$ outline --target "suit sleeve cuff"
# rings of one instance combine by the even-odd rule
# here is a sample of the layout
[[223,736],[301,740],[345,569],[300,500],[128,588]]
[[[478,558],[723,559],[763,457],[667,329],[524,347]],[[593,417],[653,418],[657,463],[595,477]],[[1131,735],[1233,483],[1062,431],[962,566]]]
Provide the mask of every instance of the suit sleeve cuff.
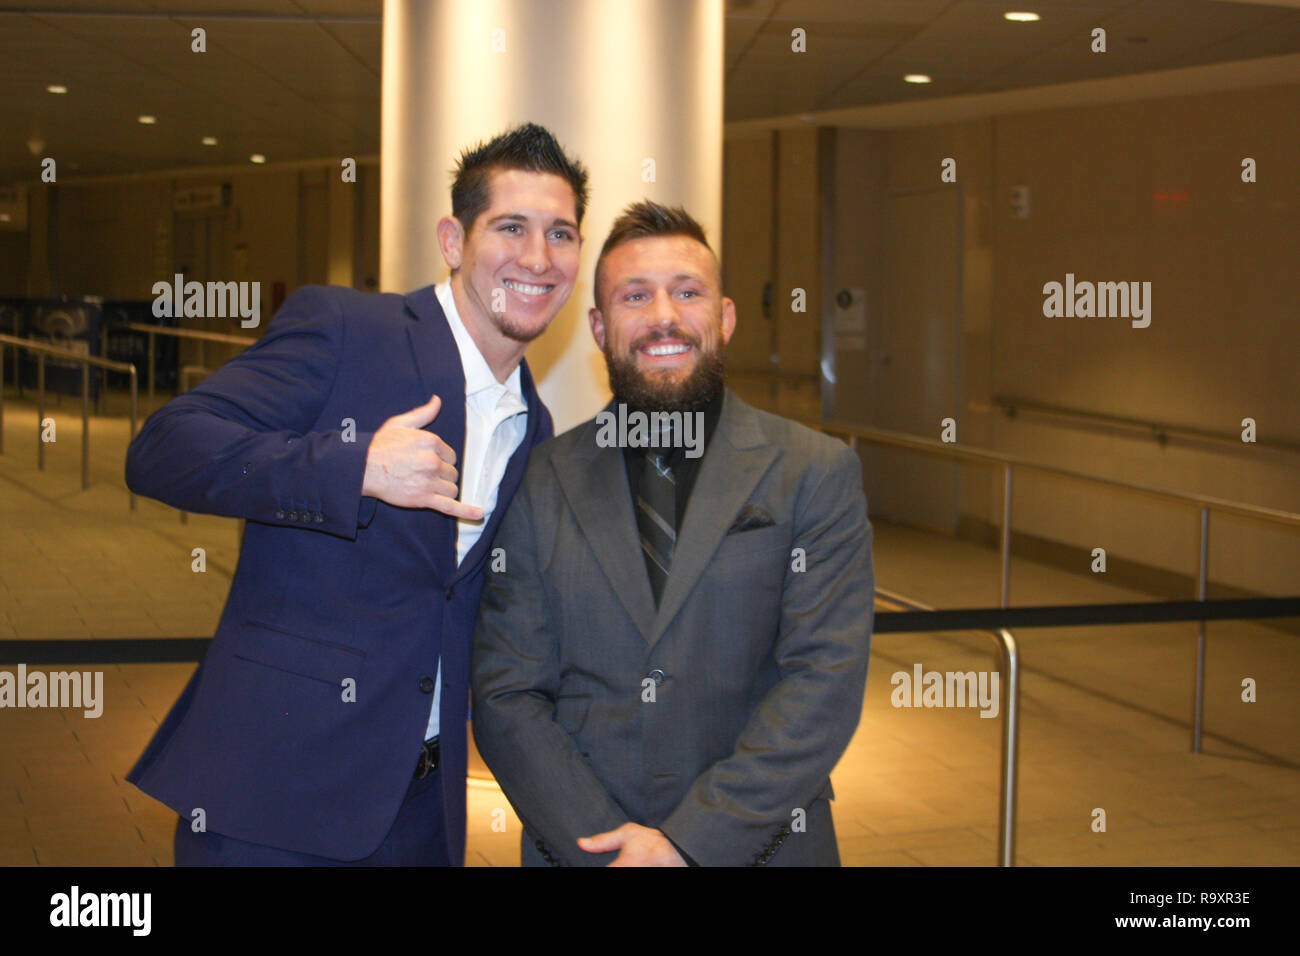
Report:
[[696,867],[701,865],[685,852],[681,846],[667,833],[661,830],[664,836],[672,845],[688,866]]
[[359,529],[368,525],[375,514],[377,500],[361,496],[368,447],[372,434],[357,435],[357,442],[340,442],[340,432],[316,433],[289,439],[304,444],[297,467],[310,478],[274,488],[271,512],[264,520],[275,525],[309,528],[349,539],[355,539]]

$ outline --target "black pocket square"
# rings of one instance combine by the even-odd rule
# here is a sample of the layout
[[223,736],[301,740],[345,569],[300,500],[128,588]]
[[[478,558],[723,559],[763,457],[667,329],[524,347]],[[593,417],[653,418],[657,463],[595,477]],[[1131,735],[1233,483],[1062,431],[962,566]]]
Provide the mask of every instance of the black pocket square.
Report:
[[747,504],[739,513],[727,532],[728,535],[772,526],[776,523],[773,517],[764,509],[755,505]]

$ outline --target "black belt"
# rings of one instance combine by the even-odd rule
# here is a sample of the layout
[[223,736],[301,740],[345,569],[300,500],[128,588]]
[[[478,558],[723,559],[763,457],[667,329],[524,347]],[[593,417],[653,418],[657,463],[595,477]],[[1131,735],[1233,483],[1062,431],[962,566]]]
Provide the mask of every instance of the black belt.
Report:
[[422,780],[438,768],[440,752],[439,745],[439,737],[424,742],[414,775],[414,780]]

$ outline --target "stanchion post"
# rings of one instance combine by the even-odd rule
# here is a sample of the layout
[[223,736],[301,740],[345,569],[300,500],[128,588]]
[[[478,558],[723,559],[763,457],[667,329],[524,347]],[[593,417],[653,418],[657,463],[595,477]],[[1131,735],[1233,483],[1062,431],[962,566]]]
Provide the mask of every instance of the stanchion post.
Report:
[[[1192,747],[1192,753],[1200,753],[1203,723],[1206,637],[1206,620],[1197,621],[1197,630]],[[1200,509],[1200,549],[1197,598],[1203,602],[1207,599],[1209,512],[1209,508],[1203,505]]]
[[1014,867],[1017,800],[1019,672],[1018,646],[1013,635],[1007,629],[1000,629],[997,634],[1001,646],[1004,683],[1002,691],[1004,712],[1001,774],[1001,800],[999,824],[999,866]]
[[[133,362],[129,370],[131,391],[131,409],[130,432],[128,442],[128,449],[136,434],[138,423],[138,373]],[[137,501],[135,493],[131,491],[129,501],[131,512],[136,511]]]
[[43,423],[45,416],[45,357],[43,352],[38,352],[38,419],[37,424],[38,460],[38,470],[43,471],[45,464],[45,443],[42,435]]
[[1013,472],[1013,466],[1009,463],[1004,465],[1003,511],[1001,533],[1001,607],[1008,608],[1009,596],[1009,586],[1011,538]]
[[88,362],[83,362],[81,366],[82,406],[82,433],[81,442],[82,458],[81,465],[82,491],[87,490],[89,486],[89,380],[90,367]]

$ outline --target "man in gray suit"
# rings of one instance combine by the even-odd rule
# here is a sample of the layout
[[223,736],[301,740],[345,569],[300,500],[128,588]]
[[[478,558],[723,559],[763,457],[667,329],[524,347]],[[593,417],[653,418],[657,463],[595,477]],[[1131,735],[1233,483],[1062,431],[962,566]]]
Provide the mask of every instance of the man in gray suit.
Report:
[[829,776],[860,720],[874,607],[871,538],[857,455],[844,444],[788,420],[751,408],[723,385],[723,351],[735,328],[735,304],[722,296],[719,266],[700,226],[684,211],[642,201],[629,207],[615,223],[598,259],[591,329],[606,358],[614,399],[602,415],[533,450],[524,480],[495,538],[503,567],[486,575],[472,665],[473,723],[477,745],[524,824],[523,865],[838,865]]

